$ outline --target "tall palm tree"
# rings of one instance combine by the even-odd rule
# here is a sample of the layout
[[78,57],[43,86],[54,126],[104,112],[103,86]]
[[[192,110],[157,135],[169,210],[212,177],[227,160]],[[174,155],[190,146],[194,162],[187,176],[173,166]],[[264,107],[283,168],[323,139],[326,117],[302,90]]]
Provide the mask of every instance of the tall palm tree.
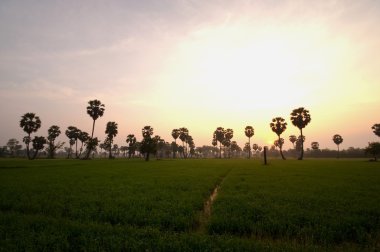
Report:
[[333,137],[333,142],[337,145],[338,149],[338,154],[337,158],[339,158],[339,146],[343,141],[343,139],[341,135],[337,134],[336,133]]
[[142,133],[143,139],[141,143],[140,150],[141,154],[145,154],[145,160],[148,161],[149,161],[149,155],[152,151],[153,153],[155,148],[156,148],[156,144],[153,138],[152,139],[153,132],[153,128],[150,126],[146,126],[142,129]]
[[225,140],[225,132],[226,132],[223,127],[217,127],[217,128],[214,133],[215,138],[219,143],[219,158],[223,157],[221,155],[221,146],[222,144]]
[[[175,141],[175,145],[177,144],[176,141],[177,139],[180,135],[180,130],[178,129],[173,129],[171,134]],[[176,153],[175,149],[176,149],[174,146],[173,150],[173,158],[176,158]],[[173,148],[174,145],[172,145]]]
[[281,134],[285,131],[287,127],[287,123],[284,121],[286,120],[281,117],[275,117],[277,118],[273,118],[271,123],[270,124],[272,131],[276,133],[278,137],[278,141],[280,153],[283,160],[285,160],[285,158],[282,151],[283,142],[280,141],[281,137]]
[[380,124],[375,124],[371,127],[372,129],[374,134],[380,137]]
[[254,134],[254,128],[251,126],[246,126],[245,129],[245,134],[248,138],[249,139],[248,143],[249,147],[249,157],[248,157],[250,160],[251,156],[251,148],[250,139]]
[[[290,120],[291,120],[293,125],[295,126],[300,130],[301,138],[302,139],[303,139],[303,133],[302,129],[306,127],[310,122],[311,120],[311,115],[310,117],[309,111],[302,107],[296,109],[294,109],[291,114]],[[301,154],[298,160],[302,160],[303,159],[304,151],[304,147],[303,145],[304,141],[302,140],[301,145]]]
[[88,159],[92,150],[92,148],[95,148],[99,142],[98,140],[94,141],[91,141],[92,138],[93,139],[94,130],[95,126],[95,122],[98,118],[103,116],[105,108],[105,105],[101,103],[101,101],[96,99],[95,100],[91,100],[87,103],[89,104],[87,107],[87,113],[93,120],[92,131],[91,136],[91,140],[90,138],[89,141],[90,144],[87,144],[87,153],[85,159]]
[[297,140],[297,137],[294,135],[290,135],[289,137],[289,141],[292,143],[293,147],[294,149],[295,147],[295,145],[294,145]]
[[187,128],[183,127],[179,129],[180,133],[179,137],[182,142],[184,153],[184,158],[188,157],[187,156],[187,145],[185,148],[185,144],[187,139],[189,135],[189,130]]
[[29,135],[23,139],[24,143],[26,144],[26,148],[28,159],[32,159],[31,155],[30,157],[29,145],[32,140],[31,139],[31,133],[36,132],[41,126],[41,121],[39,117],[34,114],[36,113],[25,113],[21,118],[20,122],[20,126],[23,130],[25,132]]
[[109,138],[109,159],[112,159],[112,148],[113,138],[117,135],[118,131],[118,126],[116,122],[108,122],[106,126],[105,134],[106,132],[107,136],[108,140]]
[[314,150],[318,150],[319,148],[319,143],[317,142],[312,142],[311,144],[311,148]]
[[101,101],[94,99],[96,100],[91,100],[88,102],[89,106],[87,106],[87,113],[93,120],[93,124],[92,129],[91,138],[93,138],[95,123],[95,122],[98,118],[103,116],[105,108],[105,105],[101,103]]
[[227,130],[226,128],[225,135],[225,143],[224,145],[229,148],[228,150],[229,154],[229,158],[230,158],[231,148],[231,140],[233,137],[233,133],[234,135],[233,129],[228,128]]
[[134,135],[135,134],[129,134],[127,137],[126,142],[129,144],[128,149],[128,157],[131,158],[131,155],[135,153],[136,147],[135,147],[137,139],[136,138]]

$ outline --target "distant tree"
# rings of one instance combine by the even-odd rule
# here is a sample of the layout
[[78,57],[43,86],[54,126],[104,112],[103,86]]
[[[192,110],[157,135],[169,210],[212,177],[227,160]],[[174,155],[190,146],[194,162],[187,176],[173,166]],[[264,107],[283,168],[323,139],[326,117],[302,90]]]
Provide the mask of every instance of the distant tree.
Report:
[[128,158],[131,158],[132,154],[133,156],[136,150],[136,144],[137,140],[135,136],[133,135],[135,134],[129,134],[127,137],[126,141],[128,144]]
[[380,137],[380,124],[375,124],[372,126],[373,132],[373,133],[379,137]]
[[233,133],[234,135],[233,129],[228,128],[227,130],[226,128],[225,135],[225,140],[223,145],[227,147],[228,149],[228,154],[229,152],[228,156],[230,159],[231,147],[231,140],[233,137]]
[[79,153],[77,156],[78,159],[81,156],[83,148],[83,146],[90,138],[89,133],[79,130],[79,133],[77,138],[81,143],[81,145]]
[[113,144],[112,149],[113,154],[113,158],[116,156],[118,156],[120,151],[118,144]]
[[248,156],[249,160],[251,156],[251,148],[250,139],[254,134],[254,130],[252,126],[246,126],[245,129],[245,134],[248,138],[249,142],[248,140],[249,149],[248,154],[249,152],[249,158]]
[[17,151],[21,150],[22,146],[20,144],[19,146],[19,141],[17,139],[13,138],[12,138],[8,140],[7,144],[7,148],[8,148],[10,152],[10,156],[13,157],[15,157],[17,153]]
[[47,142],[47,140],[42,136],[35,136],[32,142],[34,153],[31,159],[35,159],[37,156],[38,152],[44,148],[44,146]]
[[294,149],[295,147],[295,142],[297,141],[297,137],[294,135],[290,135],[289,137],[289,141],[292,143],[293,147]]
[[333,142],[337,145],[338,149],[338,154],[337,158],[339,158],[339,146],[343,141],[343,139],[341,135],[337,134],[336,133],[333,137]]
[[[73,126],[69,126],[65,132],[65,135],[69,138],[70,142],[70,149],[75,143],[75,155],[77,159],[78,157],[77,142],[81,132],[77,127]],[[74,141],[71,141],[72,140]]]
[[230,146],[231,152],[232,152],[234,157],[238,156],[238,155],[241,151],[241,149],[237,143],[236,141],[232,141]]
[[142,129],[142,133],[143,139],[141,143],[140,152],[145,155],[145,160],[148,161],[149,161],[149,157],[150,153],[155,153],[156,149],[156,144],[153,138],[152,139],[153,132],[153,128],[150,126],[146,126]]
[[318,150],[319,148],[319,143],[317,142],[312,142],[311,144],[311,148],[314,150]]
[[86,159],[88,159],[91,153],[95,153],[96,149],[96,148],[98,145],[100,141],[97,137],[93,138],[89,138],[87,142],[86,143],[86,148],[87,154]]
[[[174,141],[177,147],[176,139],[177,140],[181,133],[179,129],[173,129],[171,134],[175,141]],[[173,149],[173,158],[177,158],[176,157],[177,148],[175,152]],[[173,144],[172,147],[174,146]]]
[[187,138],[189,135],[189,130],[187,128],[183,127],[179,129],[180,133],[179,137],[182,142],[183,150],[183,157],[186,158],[187,158],[187,147],[185,147],[185,145]]
[[176,142],[174,141],[172,141],[171,146],[172,152],[173,154],[173,158],[177,158],[176,157],[175,153],[178,151],[178,146]]
[[25,136],[23,139],[23,141],[26,145],[26,150],[28,158],[28,159],[32,159],[32,157],[30,154],[29,145],[31,141],[31,133],[35,132],[39,131],[38,130],[41,126],[41,121],[39,117],[34,114],[36,113],[25,113],[21,118],[20,122],[20,126],[23,130],[25,132],[28,134],[26,138]]
[[302,129],[306,127],[310,122],[311,121],[311,117],[308,110],[307,110],[302,107],[299,108],[295,109],[294,109],[291,114],[290,120],[291,120],[293,125],[297,127],[300,131],[301,137],[301,154],[299,158],[297,159],[302,160],[303,158],[304,153],[303,142],[304,144],[303,137],[303,133]]
[[56,150],[62,147],[64,143],[58,142],[56,145],[55,142],[56,139],[61,133],[59,126],[55,125],[52,125],[48,130],[48,138],[47,136],[48,144],[48,157],[50,158],[54,158]]
[[112,149],[113,139],[118,133],[118,126],[116,122],[108,122],[106,126],[106,128],[105,133],[107,134],[107,138],[108,138],[110,142],[109,145],[109,159],[111,159],[113,158],[112,153]]
[[215,138],[218,143],[219,141],[219,158],[221,158],[222,157],[221,152],[222,147],[221,147],[223,142],[225,141],[225,131],[223,127],[217,127],[217,128],[214,132],[214,138]]
[[377,161],[377,157],[380,153],[380,143],[378,142],[371,142],[367,144],[369,145],[365,148],[365,153],[368,154],[372,155],[374,157],[374,161]]
[[120,148],[119,148],[122,153],[123,153],[123,157],[126,157],[126,153],[128,150],[128,146],[120,146]]
[[303,134],[302,138],[301,136],[298,136],[295,146],[296,151],[301,151],[302,145],[302,143],[304,143],[306,138]]
[[[105,109],[105,105],[100,102],[102,101],[94,99],[96,100],[91,100],[87,103],[89,104],[87,107],[87,114],[93,119],[93,123],[92,128],[91,138],[93,138],[94,131],[95,127],[95,122],[98,118],[103,116]],[[92,151],[89,147],[89,146],[94,146],[91,144],[88,145],[87,146],[87,152],[86,159],[88,159],[91,151]],[[91,142],[94,143],[96,142]]]
[[[245,144],[243,148],[243,151],[248,153],[251,152],[251,147],[249,142],[245,143]],[[250,157],[250,154],[247,155]]]
[[186,140],[187,145],[189,148],[190,156],[192,157],[195,151],[194,148],[195,150],[195,145],[193,137],[190,135],[189,134]]
[[287,123],[284,121],[286,120],[281,117],[275,117],[277,118],[273,118],[271,123],[270,124],[272,131],[276,133],[278,137],[278,141],[280,153],[283,160],[287,159],[283,156],[282,147],[284,143],[283,138],[281,142],[280,138],[281,140],[281,134],[285,131],[287,127]]

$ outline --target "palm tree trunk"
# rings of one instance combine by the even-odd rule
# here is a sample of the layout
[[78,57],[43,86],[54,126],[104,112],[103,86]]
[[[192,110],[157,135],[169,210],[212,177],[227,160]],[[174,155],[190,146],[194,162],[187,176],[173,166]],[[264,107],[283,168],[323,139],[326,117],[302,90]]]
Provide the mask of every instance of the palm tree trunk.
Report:
[[301,135],[301,154],[299,158],[297,159],[299,160],[303,160],[304,150],[304,143],[302,129],[301,127],[300,131]]
[[248,148],[249,154],[249,160],[251,157],[251,149],[250,140],[250,136],[249,139],[249,150]]

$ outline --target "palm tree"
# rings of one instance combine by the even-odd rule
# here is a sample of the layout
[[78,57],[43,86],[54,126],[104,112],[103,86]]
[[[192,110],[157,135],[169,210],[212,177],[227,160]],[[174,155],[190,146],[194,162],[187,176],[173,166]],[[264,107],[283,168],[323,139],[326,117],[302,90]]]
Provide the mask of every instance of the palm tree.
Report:
[[179,129],[180,132],[179,137],[183,144],[184,155],[183,155],[185,159],[187,156],[187,145],[185,148],[185,143],[189,134],[189,130],[187,128],[183,127]]
[[91,100],[88,102],[89,106],[87,106],[87,113],[93,120],[93,124],[92,129],[91,138],[93,138],[95,123],[95,122],[98,118],[103,116],[105,108],[105,105],[101,103],[101,101],[94,99],[96,100]]
[[245,129],[245,134],[248,138],[249,139],[248,143],[249,147],[249,160],[251,157],[251,151],[250,147],[251,149],[250,139],[254,134],[254,130],[252,126],[246,126]]
[[283,160],[285,160],[285,158],[282,151],[283,141],[282,142],[280,141],[281,137],[281,134],[285,131],[287,127],[287,123],[284,121],[286,120],[281,117],[275,117],[277,118],[273,118],[271,123],[270,124],[272,131],[276,133],[278,137],[278,141],[280,153]]
[[337,134],[336,133],[333,137],[333,142],[337,145],[338,149],[338,154],[337,158],[339,158],[339,146],[343,141],[343,139],[341,135]]
[[44,148],[44,144],[48,143],[46,142],[48,141],[44,138],[46,137],[40,136],[35,136],[33,140],[32,141],[33,148],[35,152],[34,153],[33,157],[30,159],[35,159],[37,157],[38,151],[43,149]]
[[374,124],[371,128],[373,129],[373,133],[378,136],[380,137],[380,124]]
[[137,139],[136,138],[134,135],[135,134],[129,134],[127,137],[126,142],[129,144],[128,149],[128,157],[131,158],[131,155],[135,153],[136,147],[135,147]]
[[83,148],[84,143],[88,141],[90,137],[88,133],[83,131],[80,131],[79,129],[79,133],[77,139],[81,141],[81,145],[79,155],[78,153],[77,157],[78,159],[81,155]]
[[[177,138],[180,136],[180,130],[178,129],[173,129],[171,134],[175,141],[175,145],[176,143]],[[175,148],[173,148],[173,154],[173,158],[176,158],[176,151],[174,151]],[[174,146],[173,144],[172,147]]]
[[297,127],[300,131],[302,143],[301,141],[301,154],[298,160],[302,160],[303,158],[304,153],[303,142],[303,133],[302,129],[304,128],[310,123],[311,119],[310,115],[308,110],[307,110],[302,107],[296,109],[294,109],[291,114],[290,120],[291,120],[293,125]]
[[319,148],[319,143],[317,142],[312,142],[311,144],[311,148],[314,150],[318,150]]
[[116,122],[108,122],[106,126],[106,128],[105,133],[107,134],[107,138],[108,138],[110,142],[109,145],[109,159],[112,159],[112,148],[113,138],[117,135],[118,131],[118,126]]
[[54,142],[55,140],[61,133],[59,126],[55,125],[52,125],[48,130],[48,138],[47,136],[49,146],[48,148],[48,152],[49,158],[54,158],[55,152],[58,148],[61,148],[64,143],[58,143],[56,146]]
[[29,148],[29,145],[31,141],[31,133],[36,132],[41,126],[41,121],[39,117],[34,114],[36,113],[25,113],[21,118],[20,122],[20,126],[23,130],[25,132],[29,135],[23,139],[24,143],[26,144],[26,148],[28,159],[31,159]]
[[142,130],[143,141],[142,139],[140,150],[142,154],[145,154],[145,160],[148,161],[149,161],[149,154],[154,152],[156,145],[154,139],[152,139],[153,132],[153,128],[150,126],[145,126]]
[[290,135],[289,137],[289,141],[292,143],[293,147],[294,148],[296,147],[294,145],[297,140],[297,137],[294,135]]
[[75,154],[76,158],[78,158],[77,145],[77,141],[81,133],[81,130],[74,126],[69,126],[65,132],[65,135],[70,139],[70,149],[71,148],[73,141],[71,141],[72,140],[74,140],[74,144],[76,145]]
[[[224,146],[226,146],[228,148],[228,147],[231,147],[231,140],[233,137],[233,133],[234,135],[233,129],[228,128],[227,130],[226,128],[225,135],[225,139],[224,143],[225,141]],[[230,157],[231,149],[229,148],[228,150],[229,152],[229,159]]]
[[217,128],[214,133],[214,136],[217,142],[218,141],[220,143],[219,146],[219,158],[221,158],[221,146],[225,139],[225,134],[226,132],[223,127],[217,127]]

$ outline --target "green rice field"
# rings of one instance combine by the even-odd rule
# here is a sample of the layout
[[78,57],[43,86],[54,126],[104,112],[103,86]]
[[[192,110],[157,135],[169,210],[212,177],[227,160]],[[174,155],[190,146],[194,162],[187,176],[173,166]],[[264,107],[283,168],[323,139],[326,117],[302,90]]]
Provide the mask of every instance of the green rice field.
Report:
[[[341,251],[380,251],[380,163],[357,159],[343,160],[332,159],[294,160],[271,160],[269,165],[265,166],[259,160],[153,160],[147,163],[139,159],[91,160],[42,160],[0,159],[0,251],[300,251],[336,250]],[[205,213],[205,204],[217,189],[210,213]]]

